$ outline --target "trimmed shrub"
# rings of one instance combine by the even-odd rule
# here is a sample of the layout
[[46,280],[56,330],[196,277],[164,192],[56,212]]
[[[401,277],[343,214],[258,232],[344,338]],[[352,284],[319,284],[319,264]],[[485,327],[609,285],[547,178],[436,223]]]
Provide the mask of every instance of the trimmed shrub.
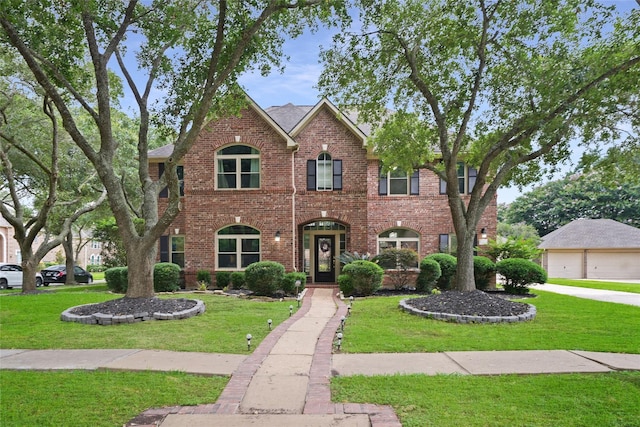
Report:
[[105,279],[109,290],[116,293],[126,293],[128,286],[128,271],[127,267],[113,267],[105,270]]
[[348,296],[354,295],[354,290],[353,279],[351,275],[347,274],[340,274],[338,277],[338,282],[339,288],[343,295]]
[[229,286],[231,279],[231,277],[232,273],[227,271],[217,271],[216,274],[216,285],[217,287],[222,289]]
[[295,295],[296,291],[296,287],[295,285],[296,281],[300,280],[300,285],[297,292],[301,292],[304,288],[306,283],[306,273],[298,272],[291,272],[285,274],[281,282],[280,287],[286,294],[291,295]]
[[238,271],[231,273],[231,278],[230,276],[231,284],[233,289],[241,289],[245,287],[246,283],[245,276],[244,272]]
[[198,270],[196,275],[196,279],[198,283],[206,283],[207,285],[211,285],[212,283],[212,278],[211,273],[207,270]]
[[97,264],[89,264],[86,269],[89,272],[103,272],[106,270],[106,266]]
[[437,253],[426,256],[425,258],[433,259],[439,264],[441,272],[441,276],[437,280],[437,287],[441,290],[449,290],[451,287],[451,282],[456,273],[457,265],[457,259],[453,256],[449,254],[441,253]]
[[515,294],[527,294],[529,291],[528,286],[532,284],[541,283],[545,283],[547,279],[547,273],[541,266],[527,259],[515,258],[510,258],[499,261],[496,265],[497,272],[505,278],[504,288],[507,292]]
[[384,274],[384,270],[378,265],[372,262],[364,260],[357,260],[348,264],[343,267],[341,276],[345,275],[350,276],[349,284],[344,285],[348,287],[352,286],[352,292],[347,292],[340,286],[345,296],[349,296],[353,295],[364,296],[371,295],[381,288]]
[[258,295],[271,296],[277,291],[285,273],[284,265],[271,261],[261,261],[249,265],[245,271],[245,278],[248,288]]
[[385,274],[389,277],[391,283],[396,290],[402,289],[408,287],[410,279],[410,272],[416,268],[418,261],[418,255],[414,250],[408,249],[400,249],[392,248],[385,250],[374,258],[373,261],[379,264],[385,270]]
[[181,268],[177,264],[169,263],[157,263],[154,267],[154,292],[173,292],[180,289],[180,276]]
[[475,283],[476,289],[480,290],[484,290],[488,288],[491,282],[492,275],[495,276],[496,268],[495,264],[488,258],[483,256],[474,256],[474,273]]
[[434,288],[438,279],[442,275],[440,265],[434,258],[424,257],[420,263],[420,272],[416,281],[416,292],[431,292]]

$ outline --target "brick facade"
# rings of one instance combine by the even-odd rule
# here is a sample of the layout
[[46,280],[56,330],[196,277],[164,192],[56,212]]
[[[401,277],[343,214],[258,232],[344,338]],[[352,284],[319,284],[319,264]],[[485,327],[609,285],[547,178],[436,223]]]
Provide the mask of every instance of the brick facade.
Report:
[[[333,238],[336,253],[341,241],[347,251],[377,253],[379,234],[390,229],[408,229],[419,234],[419,258],[439,251],[439,235],[454,232],[446,196],[439,194],[439,178],[428,170],[419,170],[419,195],[378,195],[379,161],[365,149],[365,134],[325,99],[313,108],[308,107],[292,129],[282,129],[268,114],[253,103],[241,115],[212,122],[203,130],[198,140],[183,160],[184,174],[184,193],[181,212],[166,233],[169,240],[173,234],[184,238],[184,267],[187,286],[194,287],[197,270],[209,270],[214,277],[217,269],[216,235],[220,229],[238,224],[254,228],[260,232],[260,259],[281,262],[288,271],[304,271],[308,265],[309,282],[321,277],[317,270],[315,237]],[[220,149],[238,144],[257,148],[260,154],[260,189],[216,189],[216,154]],[[342,186],[341,190],[325,191],[307,190],[307,164],[309,160],[316,160],[321,153],[328,153],[333,161],[342,160]],[[485,212],[481,223],[490,237],[496,235],[497,208],[495,199]],[[160,149],[150,153],[152,175],[157,174],[165,152]],[[331,277],[335,282],[339,270]],[[159,208],[163,208],[164,201],[160,199]],[[276,241],[276,232],[281,240]],[[333,266],[340,270],[337,262]]]

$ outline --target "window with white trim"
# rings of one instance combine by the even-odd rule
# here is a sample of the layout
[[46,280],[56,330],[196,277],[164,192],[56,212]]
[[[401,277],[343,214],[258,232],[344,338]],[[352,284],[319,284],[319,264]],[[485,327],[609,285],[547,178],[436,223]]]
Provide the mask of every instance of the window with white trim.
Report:
[[[470,194],[472,191],[475,185],[477,177],[477,169],[473,167],[467,165],[463,162],[457,162],[457,176],[458,190],[460,194]],[[440,194],[446,194],[447,188],[447,184],[445,180],[440,179]]]
[[[377,239],[378,241],[378,254],[381,254],[384,250],[391,249],[410,249],[419,254],[419,234],[412,230],[401,228],[393,228],[379,234]],[[415,267],[418,267],[417,262]]]
[[217,189],[255,189],[260,188],[260,152],[255,148],[244,145],[232,145],[216,151],[216,163],[217,167],[216,180]]
[[307,191],[323,191],[342,190],[342,160],[332,158],[330,154],[326,152],[322,152],[316,159],[307,161]]
[[383,172],[383,168],[380,167],[378,195],[419,195],[419,170],[414,170],[411,175],[405,171],[397,169],[393,169],[387,172]]
[[217,250],[216,263],[217,270],[243,270],[249,265],[260,260],[260,231],[252,227],[243,225],[233,225],[219,230],[216,234],[216,246]]

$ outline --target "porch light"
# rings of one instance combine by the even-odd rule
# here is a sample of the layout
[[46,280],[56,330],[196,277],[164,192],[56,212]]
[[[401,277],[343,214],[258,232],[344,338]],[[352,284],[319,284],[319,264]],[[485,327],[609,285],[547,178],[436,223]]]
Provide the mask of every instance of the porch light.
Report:
[[250,350],[251,346],[251,342],[252,336],[251,334],[247,334],[246,336],[247,344],[248,351]]
[[275,241],[278,242],[280,241],[280,231],[277,231],[275,234]]

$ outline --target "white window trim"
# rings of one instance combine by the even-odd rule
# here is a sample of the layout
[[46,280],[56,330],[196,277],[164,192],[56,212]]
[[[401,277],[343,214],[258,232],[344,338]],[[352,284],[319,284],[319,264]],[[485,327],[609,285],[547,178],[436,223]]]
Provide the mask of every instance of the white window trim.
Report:
[[[226,234],[220,235],[216,231],[215,246],[216,255],[215,260],[216,270],[223,271],[244,271],[247,267],[241,267],[242,258],[242,240],[248,238],[259,239],[259,249],[258,253],[250,252],[246,254],[257,254],[259,259],[262,259],[261,252],[262,245],[261,243],[262,233],[258,234]],[[219,239],[225,239],[229,240],[234,239],[236,240],[236,267],[219,267],[219,258],[220,254],[233,254],[230,252],[219,252]]]
[[[237,191],[256,190],[260,189],[262,185],[261,166],[261,153],[253,154],[232,154],[234,155],[219,154],[220,151],[231,146],[225,146],[216,151],[214,160],[215,168],[215,189],[223,191]],[[257,187],[242,187],[241,184],[242,173],[241,168],[241,161],[244,159],[258,159],[259,181],[260,185]],[[233,188],[219,187],[219,159],[235,159],[236,163],[236,169],[235,173],[236,179],[236,187]],[[235,144],[249,147],[257,150],[256,148],[249,145],[241,144]]]

